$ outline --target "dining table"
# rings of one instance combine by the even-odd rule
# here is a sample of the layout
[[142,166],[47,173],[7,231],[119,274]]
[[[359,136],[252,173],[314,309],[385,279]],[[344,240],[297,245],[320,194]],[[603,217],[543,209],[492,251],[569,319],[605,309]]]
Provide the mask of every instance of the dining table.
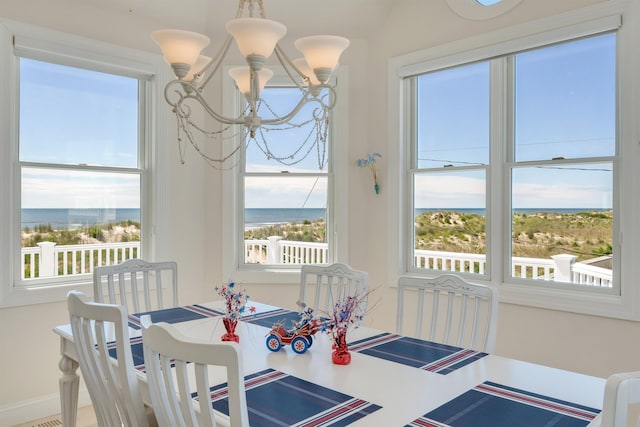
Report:
[[[286,343],[276,352],[266,344],[273,327],[279,325],[292,330],[299,317],[296,311],[252,301],[236,327],[243,362],[250,426],[346,426],[499,427],[586,426],[598,415],[602,407],[605,379],[486,353],[403,336],[362,325],[348,330],[347,335],[350,363],[343,365],[332,362],[333,337],[321,329],[312,335],[311,345],[300,354]],[[130,342],[141,395],[146,405],[152,406],[144,368],[140,319],[147,314],[154,323],[163,322],[170,323],[187,337],[217,343],[225,333],[223,323],[224,313],[222,301],[210,302],[128,315]],[[62,374],[59,380],[63,427],[75,427],[79,388],[78,363],[70,325],[60,325],[53,330],[60,338],[61,359],[59,365]],[[224,423],[228,423],[224,377],[212,369],[213,408]]]

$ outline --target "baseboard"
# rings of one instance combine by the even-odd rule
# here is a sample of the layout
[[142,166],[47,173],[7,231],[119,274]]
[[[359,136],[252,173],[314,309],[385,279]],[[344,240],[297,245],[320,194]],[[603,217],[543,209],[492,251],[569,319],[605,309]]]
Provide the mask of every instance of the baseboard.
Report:
[[[11,426],[46,417],[60,413],[60,396],[57,392],[53,394],[46,395],[14,403],[0,407],[0,426]],[[80,389],[78,399],[78,407],[86,406],[91,404],[90,398],[86,389]]]

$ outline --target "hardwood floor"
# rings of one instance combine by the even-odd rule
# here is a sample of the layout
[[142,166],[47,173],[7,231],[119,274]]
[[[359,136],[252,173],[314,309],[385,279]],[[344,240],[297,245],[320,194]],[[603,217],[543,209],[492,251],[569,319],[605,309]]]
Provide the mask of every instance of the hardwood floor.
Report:
[[[76,427],[97,427],[97,421],[92,406],[87,406],[78,409],[78,414]],[[13,427],[55,427],[62,426],[61,416],[58,414],[44,418],[12,426]]]

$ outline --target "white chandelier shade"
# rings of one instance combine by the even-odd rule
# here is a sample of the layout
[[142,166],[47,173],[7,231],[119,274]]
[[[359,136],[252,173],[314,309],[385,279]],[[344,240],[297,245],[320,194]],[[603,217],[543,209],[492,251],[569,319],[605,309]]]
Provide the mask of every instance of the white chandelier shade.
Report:
[[209,37],[195,32],[180,30],[158,30],[151,33],[153,40],[161,47],[165,60],[173,67],[177,77],[183,78],[197,61],[202,51],[210,42]]
[[269,58],[280,39],[285,35],[287,30],[285,26],[275,21],[257,18],[238,18],[226,22],[226,29],[233,37],[239,50],[247,60],[253,56],[257,56],[264,59]]
[[[313,150],[300,150],[303,145],[309,146],[309,137],[313,136],[312,146],[317,144],[320,168],[325,158],[329,112],[336,104],[336,92],[330,80],[342,53],[349,45],[349,40],[343,37],[331,35],[310,36],[295,40],[295,46],[305,56],[292,62],[278,44],[285,35],[287,30],[283,24],[267,19],[264,12],[263,0],[239,0],[238,14],[225,24],[229,34],[213,59],[201,54],[211,41],[207,36],[184,30],[154,30],[151,35],[161,49],[165,60],[172,66],[176,79],[168,82],[165,88],[165,98],[175,115],[178,123],[178,137],[181,159],[184,164],[185,139],[181,137],[181,132],[201,156],[212,166],[217,167],[233,156],[258,136],[262,137],[261,148],[268,158],[290,165],[299,160],[294,159],[299,152],[309,153]],[[221,67],[233,40],[249,66],[231,68],[229,73],[248,103],[246,109],[236,117],[225,115],[215,110],[204,97],[204,89]],[[261,96],[267,82],[273,75],[273,70],[264,67],[265,63],[274,53],[282,69],[291,79],[291,87],[299,89],[299,99],[288,112],[277,114]],[[261,129],[272,130],[284,130],[308,125],[312,127],[306,140],[293,147],[291,156],[276,157],[272,155]],[[245,127],[247,140],[233,149],[230,154],[217,158],[209,157],[197,144],[194,136],[197,131],[207,138],[218,136],[220,140],[233,138],[239,133],[234,130],[236,124]],[[191,114],[193,108],[199,106],[213,119],[223,125],[219,131],[208,131],[202,126],[195,123]],[[259,7],[260,17],[254,17],[252,12]],[[262,108],[267,111],[265,120],[261,116]],[[315,104],[312,109],[302,107],[311,103]],[[225,138],[223,134],[226,130],[232,135]],[[297,117],[302,110],[307,117]],[[250,16],[244,17],[246,11]]]
[[[242,66],[240,67],[235,67],[228,70],[229,74],[234,80],[240,92],[247,97],[250,95],[251,83],[252,82],[251,75],[251,70],[249,66]],[[273,71],[267,68],[263,68],[258,71],[259,91],[262,92],[267,82],[273,75]]]
[[321,82],[326,83],[337,64],[342,53],[350,44],[349,40],[343,37],[327,35],[309,36],[301,38],[295,41],[295,47],[303,53],[306,62],[316,75]]

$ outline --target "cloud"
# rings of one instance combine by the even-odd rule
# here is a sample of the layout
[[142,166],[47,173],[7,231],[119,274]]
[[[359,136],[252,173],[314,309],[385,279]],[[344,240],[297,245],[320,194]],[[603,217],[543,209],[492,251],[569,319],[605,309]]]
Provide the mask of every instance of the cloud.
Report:
[[481,208],[485,207],[485,190],[486,184],[484,178],[479,178],[467,176],[443,174],[432,174],[428,175],[423,175],[416,178],[415,199],[415,208]]
[[245,178],[245,207],[250,208],[322,208],[326,206],[327,196],[327,177],[312,177],[290,176],[286,174],[281,175],[272,177],[267,176],[249,177]]
[[138,174],[121,174],[35,169],[25,169],[22,176],[22,208],[140,208],[140,190]]

